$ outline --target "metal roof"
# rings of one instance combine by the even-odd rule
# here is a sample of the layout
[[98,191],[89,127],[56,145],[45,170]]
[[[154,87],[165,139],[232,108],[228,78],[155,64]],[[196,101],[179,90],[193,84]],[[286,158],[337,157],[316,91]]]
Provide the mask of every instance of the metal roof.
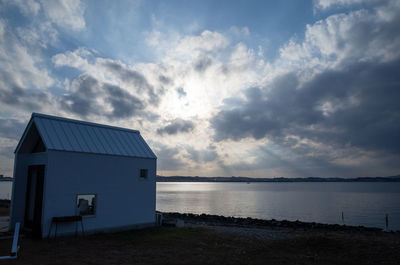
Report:
[[[103,154],[147,158],[156,158],[155,155],[142,137],[139,131],[88,122],[41,114],[37,113],[33,113],[26,130],[27,131],[31,123],[34,123],[45,145],[48,150],[53,150],[77,152]],[[25,137],[26,131],[17,147],[16,151]]]

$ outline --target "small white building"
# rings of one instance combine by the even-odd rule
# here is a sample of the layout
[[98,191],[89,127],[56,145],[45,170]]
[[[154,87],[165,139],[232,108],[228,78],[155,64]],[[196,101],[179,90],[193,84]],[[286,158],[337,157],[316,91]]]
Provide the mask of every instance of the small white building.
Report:
[[[109,231],[128,229],[155,224],[156,190],[156,162],[157,158],[138,131],[93,123],[33,113],[29,122],[15,151],[13,191],[12,195],[10,229],[13,229],[16,222],[20,222],[23,228],[31,230],[33,235],[37,237],[47,237],[53,217],[68,216],[82,216],[83,224],[85,232]],[[76,223],[59,223],[57,234],[75,233]]]

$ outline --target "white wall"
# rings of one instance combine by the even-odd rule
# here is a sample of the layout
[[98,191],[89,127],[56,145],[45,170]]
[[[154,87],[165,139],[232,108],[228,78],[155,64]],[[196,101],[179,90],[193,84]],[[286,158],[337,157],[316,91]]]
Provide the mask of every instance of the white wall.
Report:
[[[84,217],[83,223],[86,231],[122,227],[155,222],[156,190],[156,159],[149,159],[81,153],[54,151],[48,151],[48,161],[45,178],[45,188],[43,204],[44,210],[42,231],[45,238],[48,233],[52,217],[73,215],[77,215],[76,198],[78,194],[97,194],[96,217]],[[66,224],[58,227],[58,233],[75,231],[75,224]],[[148,169],[148,180],[143,180],[139,178],[140,169]]]

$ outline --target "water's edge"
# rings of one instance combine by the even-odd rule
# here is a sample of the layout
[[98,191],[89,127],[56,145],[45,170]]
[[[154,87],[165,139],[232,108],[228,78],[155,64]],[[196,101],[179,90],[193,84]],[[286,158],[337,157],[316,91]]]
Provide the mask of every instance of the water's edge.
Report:
[[305,229],[317,229],[333,231],[363,232],[388,232],[400,234],[400,230],[394,231],[384,231],[383,229],[376,227],[354,226],[334,224],[327,224],[312,222],[277,220],[273,219],[269,220],[260,219],[248,217],[247,218],[233,217],[228,217],[219,215],[201,214],[171,212],[157,212],[162,214],[163,218],[163,223],[172,225],[175,224],[176,220],[182,220],[191,223],[198,223],[210,225],[236,226],[262,228],[282,228]]

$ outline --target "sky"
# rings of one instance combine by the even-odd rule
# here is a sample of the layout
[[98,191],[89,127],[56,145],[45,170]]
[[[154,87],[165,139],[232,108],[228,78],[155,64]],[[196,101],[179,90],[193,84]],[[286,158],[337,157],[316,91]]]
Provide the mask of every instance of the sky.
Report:
[[400,0],[330,0],[232,1],[218,0],[187,1],[11,0],[0,0],[0,174],[12,176],[14,150],[33,111],[37,112],[139,130],[158,157],[157,170],[159,175],[282,177],[364,177],[396,175],[400,170]]

